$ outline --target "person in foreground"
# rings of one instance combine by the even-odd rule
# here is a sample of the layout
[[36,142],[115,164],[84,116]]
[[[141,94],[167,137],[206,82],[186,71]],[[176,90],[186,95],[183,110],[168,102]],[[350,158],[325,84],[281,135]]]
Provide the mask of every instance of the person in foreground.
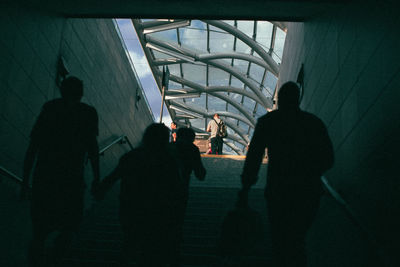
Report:
[[122,257],[122,264],[129,264],[129,255],[135,255],[138,266],[154,267],[163,266],[173,266],[176,262],[176,249],[179,238],[180,213],[183,196],[183,185],[177,160],[169,144],[169,130],[164,124],[154,123],[146,128],[141,145],[121,157],[118,165],[98,186],[94,194],[97,199],[101,199],[117,180],[121,179],[120,204],[120,221],[124,238]]
[[191,174],[193,172],[195,177],[200,181],[204,181],[206,174],[206,170],[203,165],[201,159],[200,153],[198,147],[193,143],[195,139],[195,133],[193,129],[184,127],[177,130],[177,135],[176,142],[172,144],[173,146],[174,155],[178,161],[183,184],[183,197],[182,201],[179,206],[181,208],[180,215],[178,231],[178,241],[176,244],[176,262],[177,262],[176,266],[180,266],[180,246],[182,242],[183,236],[183,226],[189,195],[189,189]]
[[334,158],[332,145],[326,127],[320,119],[309,113],[302,111],[299,107],[300,90],[295,82],[286,82],[278,92],[278,110],[267,113],[258,120],[253,137],[250,144],[241,178],[242,182],[242,189],[239,193],[239,203],[244,206],[247,202],[248,192],[251,186],[256,183],[258,173],[265,149],[267,147],[269,160],[268,167],[267,183],[265,192],[272,239],[274,267],[307,267],[307,262],[305,250],[305,237],[319,206],[320,197],[322,193],[322,186],[320,178],[323,173],[333,166]]
[[[98,118],[96,110],[92,107],[80,102],[83,95],[83,82],[75,77],[67,77],[62,83],[60,88],[62,97],[48,102],[43,105],[42,110],[31,132],[29,146],[25,155],[21,193],[21,197],[25,198],[29,188],[29,179],[34,165],[32,189],[31,214],[33,231],[33,238],[29,253],[29,259],[32,266],[43,266],[54,264],[61,259],[66,247],[79,227],[83,215],[84,175],[84,169],[85,155],[88,154],[94,176],[93,185],[99,181],[99,163],[97,138],[98,132]],[[45,255],[45,242],[50,233],[59,230],[52,253]]]

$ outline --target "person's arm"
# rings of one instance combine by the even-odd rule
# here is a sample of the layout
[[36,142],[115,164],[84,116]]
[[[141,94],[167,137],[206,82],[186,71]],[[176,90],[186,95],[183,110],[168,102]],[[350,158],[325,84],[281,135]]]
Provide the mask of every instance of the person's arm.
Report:
[[212,122],[211,120],[208,124],[206,131],[209,132],[211,132],[211,122]]
[[123,158],[125,157],[122,157],[119,162],[119,163],[115,169],[107,176],[100,182],[93,187],[92,193],[96,200],[101,200],[103,199],[105,195],[115,183],[117,181],[122,178],[123,174]]
[[26,198],[30,188],[29,185],[30,175],[33,168],[33,166],[38,150],[38,148],[36,144],[32,139],[25,154],[25,157],[23,167],[23,182],[22,180],[20,195],[21,199],[25,199]]
[[23,182],[22,180],[20,195],[21,199],[27,198],[27,194],[30,189],[29,185],[31,173],[37,155],[39,150],[39,141],[42,137],[44,129],[46,124],[47,110],[47,104],[44,104],[40,113],[32,129],[30,136],[30,140],[25,156],[23,166]]
[[249,147],[241,177],[243,189],[248,190],[251,186],[257,182],[257,177],[260,166],[262,161],[266,146],[266,135],[265,137],[266,131],[264,130],[265,126],[264,123],[259,121],[257,124],[251,141]]
[[88,131],[89,131],[88,148],[88,156],[91,166],[93,175],[92,188],[92,189],[97,186],[100,180],[100,175],[99,154],[99,149],[97,140],[98,130],[98,117],[97,113],[95,109],[92,109],[92,125],[88,126],[91,127]]
[[195,146],[194,160],[193,164],[194,175],[195,173],[196,178],[202,181],[205,180],[206,173],[206,169],[204,167],[202,163],[200,154],[199,149]]

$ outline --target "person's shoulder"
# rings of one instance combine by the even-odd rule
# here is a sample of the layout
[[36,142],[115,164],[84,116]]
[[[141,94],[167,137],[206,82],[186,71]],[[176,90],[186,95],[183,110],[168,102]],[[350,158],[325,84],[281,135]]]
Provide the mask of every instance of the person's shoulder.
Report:
[[316,115],[309,112],[303,111],[301,111],[303,118],[311,124],[322,126],[324,126],[325,125],[321,118],[317,117]]
[[81,109],[87,112],[93,113],[97,114],[97,113],[96,109],[92,106],[88,104],[81,102],[80,101],[79,105]]
[[268,112],[262,116],[258,118],[258,122],[265,122],[274,118],[278,116],[279,115],[279,111],[277,110],[273,110]]
[[60,98],[55,98],[57,99],[50,100],[44,103],[42,107],[43,110],[50,109],[58,107],[64,103],[62,99]]
[[301,111],[302,116],[306,118],[307,119],[315,121],[322,122],[322,120],[314,114],[311,113],[306,111]]

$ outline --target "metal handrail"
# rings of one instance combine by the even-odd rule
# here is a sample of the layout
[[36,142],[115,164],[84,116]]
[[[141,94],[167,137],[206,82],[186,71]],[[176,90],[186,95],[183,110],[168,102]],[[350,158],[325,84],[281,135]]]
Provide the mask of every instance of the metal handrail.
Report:
[[111,148],[113,145],[118,144],[123,144],[127,143],[129,145],[130,149],[133,149],[133,147],[131,143],[126,135],[121,135],[109,144],[103,148],[99,151],[99,155],[104,155],[105,151]]
[[[126,135],[123,135],[117,138],[112,142],[108,145],[103,148],[99,151],[99,155],[104,155],[104,152],[110,148],[114,145],[118,143],[118,144],[122,144],[127,143],[132,150],[134,148]],[[12,172],[8,170],[2,166],[0,166],[0,174],[3,174],[10,178],[19,183],[22,183],[23,181],[24,180]]]
[[323,185],[335,201],[339,203],[343,207],[347,214],[349,219],[358,227],[370,243],[376,250],[381,259],[385,262],[386,266],[390,266],[392,265],[386,261],[387,257],[386,253],[383,249],[382,246],[375,236],[371,234],[371,232],[360,222],[359,218],[354,210],[350,206],[343,198],[329,183],[328,179],[324,176],[322,176],[321,179]]
[[9,177],[18,182],[18,183],[22,183],[23,181],[24,180],[10,171],[1,166],[0,167],[0,173],[4,174]]

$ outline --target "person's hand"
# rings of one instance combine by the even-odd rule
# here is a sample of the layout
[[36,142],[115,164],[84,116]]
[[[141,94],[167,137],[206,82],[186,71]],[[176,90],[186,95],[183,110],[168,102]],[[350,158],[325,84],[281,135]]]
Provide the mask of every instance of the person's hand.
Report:
[[242,188],[238,193],[238,199],[236,203],[236,207],[239,208],[247,208],[248,206],[248,196],[249,188]]

